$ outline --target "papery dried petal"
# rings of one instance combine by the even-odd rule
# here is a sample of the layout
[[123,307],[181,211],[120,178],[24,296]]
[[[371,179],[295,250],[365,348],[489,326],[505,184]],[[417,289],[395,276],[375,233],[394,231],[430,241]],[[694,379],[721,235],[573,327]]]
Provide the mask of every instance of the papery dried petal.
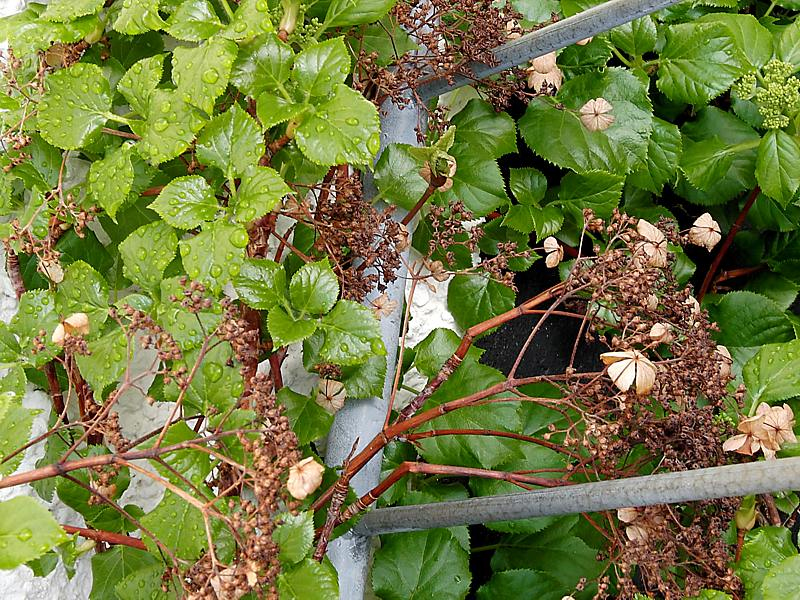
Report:
[[316,403],[321,406],[329,413],[334,414],[340,410],[344,405],[347,394],[344,384],[338,381],[330,379],[322,379],[319,383],[316,399]]
[[290,467],[287,485],[287,489],[292,496],[298,500],[302,500],[315,491],[321,484],[325,468],[320,464],[315,461],[313,457],[307,457],[296,464]]
[[583,39],[576,42],[574,43],[577,45],[582,46],[586,45],[592,41],[593,37],[588,37]]
[[725,346],[721,345],[717,345],[714,353],[719,363],[719,368],[720,376],[724,378],[731,376],[731,367],[733,362],[731,354]]
[[614,108],[608,101],[603,98],[597,98],[587,101],[579,110],[580,120],[587,129],[591,131],[602,131],[608,128],[614,122],[615,118],[610,113]]
[[704,247],[710,252],[721,239],[721,234],[719,225],[711,216],[708,211],[696,219],[688,235],[689,241],[693,244]]
[[563,248],[553,236],[548,236],[543,243],[543,247],[546,253],[546,258],[545,263],[548,268],[555,268],[563,259]]
[[617,509],[617,516],[619,520],[625,523],[631,523],[637,519],[640,515],[639,509],[632,507],[625,507]]
[[636,252],[642,254],[646,257],[648,265],[661,268],[666,267],[668,255],[667,250],[667,242],[666,238],[662,232],[644,219],[640,219],[637,224],[637,232],[646,240],[636,245]]
[[560,89],[563,82],[563,74],[560,69],[556,68],[548,72],[544,73],[534,70],[529,70],[527,83],[528,87],[536,92],[549,92],[551,87],[556,90]]
[[663,343],[667,343],[673,339],[669,326],[663,323],[655,323],[651,328],[649,335],[650,339],[656,342]]
[[531,60],[531,68],[540,73],[548,73],[557,68],[557,59],[556,52],[551,52],[549,53]]
[[644,354],[636,350],[620,352],[608,352],[600,355],[601,360],[608,366],[608,374],[617,388],[626,393],[633,385],[637,395],[645,395],[651,391],[656,379],[656,367]]

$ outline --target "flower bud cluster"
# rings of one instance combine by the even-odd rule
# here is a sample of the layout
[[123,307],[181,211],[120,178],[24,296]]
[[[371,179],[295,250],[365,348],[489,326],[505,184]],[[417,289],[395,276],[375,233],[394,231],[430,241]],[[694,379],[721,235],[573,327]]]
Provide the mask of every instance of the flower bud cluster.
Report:
[[800,104],[800,80],[792,76],[794,69],[792,64],[772,59],[763,69],[763,86],[756,89],[754,94],[760,113],[764,118],[763,125],[769,129],[778,129],[788,126],[790,121],[789,116],[796,112]]

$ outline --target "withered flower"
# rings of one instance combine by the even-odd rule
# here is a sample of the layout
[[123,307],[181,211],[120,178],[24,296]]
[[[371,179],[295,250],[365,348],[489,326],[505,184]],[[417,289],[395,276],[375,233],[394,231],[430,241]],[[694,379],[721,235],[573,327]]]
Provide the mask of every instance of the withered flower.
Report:
[[689,241],[693,244],[704,247],[710,252],[721,239],[721,234],[719,225],[711,216],[707,211],[695,220],[688,234]]
[[636,252],[643,254],[648,265],[661,268],[666,267],[667,263],[667,241],[665,236],[660,230],[644,219],[639,219],[637,226],[637,231],[645,240],[636,244]]
[[62,282],[64,278],[64,271],[57,257],[52,258],[42,258],[37,265],[37,271],[54,283],[58,284]]
[[410,234],[407,226],[401,223],[398,223],[398,232],[395,238],[395,248],[397,252],[402,252],[407,249],[410,245]]
[[763,427],[764,415],[756,415],[739,421],[737,428],[741,433],[730,438],[723,443],[723,450],[727,452],[735,452],[746,455],[754,455],[761,447],[760,437],[766,437]]
[[607,352],[600,355],[601,360],[608,366],[608,373],[616,387],[623,392],[627,392],[633,385],[637,395],[643,396],[649,393],[654,386],[656,375],[656,366],[643,354],[636,349],[627,351]]
[[556,268],[563,258],[564,253],[562,247],[558,242],[554,236],[548,236],[543,243],[543,247],[546,253],[546,258],[545,263],[548,268]]
[[53,343],[59,346],[63,346],[67,335],[85,335],[89,333],[89,319],[87,313],[74,313],[69,316],[56,327],[51,339]]
[[289,477],[287,483],[287,489],[292,496],[297,499],[302,500],[315,491],[321,484],[325,468],[320,464],[315,461],[313,457],[307,457],[289,468]]
[[731,354],[725,346],[721,345],[717,345],[714,353],[719,362],[719,370],[720,374],[723,378],[731,376],[731,367],[733,362]]
[[338,381],[330,379],[321,379],[319,383],[316,399],[316,403],[325,409],[329,413],[334,414],[340,410],[344,405],[347,394],[344,384]]
[[395,311],[398,306],[398,302],[394,300],[390,300],[384,291],[380,296],[371,301],[374,313],[378,319],[389,316]]
[[664,343],[669,343],[673,338],[673,336],[668,325],[661,323],[655,323],[651,328],[649,334],[650,339],[655,342]]
[[762,441],[762,450],[767,458],[775,458],[775,451],[779,450],[781,446],[787,442],[796,443],[797,439],[793,430],[795,422],[792,409],[785,403],[782,407],[776,406],[770,406],[765,403],[761,403],[756,412],[764,416],[763,428],[766,433],[767,439]]
[[639,509],[631,507],[617,509],[617,517],[621,522],[626,524],[625,532],[628,539],[634,542],[644,542],[649,538],[649,534],[647,524],[644,519],[644,515]]
[[426,264],[432,276],[435,280],[439,282],[443,282],[448,280],[450,275],[444,267],[443,263],[438,260],[434,260],[436,261],[431,261]]
[[590,131],[602,131],[609,128],[616,118],[609,113],[613,110],[613,105],[603,98],[597,98],[588,101],[579,109],[580,119],[584,126]]
[[563,82],[563,73],[557,66],[553,70],[543,73],[531,68],[527,70],[528,74],[527,86],[537,92],[546,90],[552,86],[556,90],[560,89]]

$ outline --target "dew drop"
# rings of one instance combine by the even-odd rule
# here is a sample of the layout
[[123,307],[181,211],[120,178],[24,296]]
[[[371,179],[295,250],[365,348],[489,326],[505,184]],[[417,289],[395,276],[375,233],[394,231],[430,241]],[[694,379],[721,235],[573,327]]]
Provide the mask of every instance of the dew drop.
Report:
[[380,137],[378,133],[374,133],[368,138],[367,143],[367,148],[372,154],[376,154],[380,148]]
[[31,530],[27,528],[24,528],[18,532],[16,536],[19,541],[24,542],[28,540],[32,537],[32,533]]
[[213,362],[206,362],[203,366],[203,374],[207,380],[213,383],[219,381],[222,377],[223,373],[223,369],[221,365],[217,363]]
[[238,248],[245,248],[249,242],[249,238],[247,233],[245,229],[241,229],[236,231],[231,234],[230,239],[231,244]]
[[205,83],[212,84],[216,83],[219,79],[219,73],[215,68],[210,68],[205,71],[202,75],[202,79]]
[[153,124],[154,131],[161,132],[165,131],[168,127],[168,123],[166,119],[160,118],[162,119],[157,119]]
[[218,265],[213,265],[210,269],[210,273],[212,277],[217,278],[222,274],[222,267]]

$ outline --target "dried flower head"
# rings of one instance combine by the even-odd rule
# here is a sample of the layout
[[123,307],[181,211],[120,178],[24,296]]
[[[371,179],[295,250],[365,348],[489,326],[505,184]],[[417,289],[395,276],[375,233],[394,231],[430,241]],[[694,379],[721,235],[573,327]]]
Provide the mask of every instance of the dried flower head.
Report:
[[591,131],[602,131],[608,128],[614,122],[615,117],[609,113],[613,110],[613,106],[603,98],[597,98],[588,101],[579,109],[580,119],[584,126]]
[[557,68],[556,59],[556,52],[551,52],[549,53],[531,60],[531,69],[543,74],[548,73]]
[[640,219],[637,224],[637,231],[645,240],[636,245],[636,252],[644,256],[648,265],[661,268],[666,267],[667,263],[667,241],[665,236],[660,230],[644,219]]
[[527,84],[529,88],[537,92],[549,93],[551,90],[556,91],[560,88],[563,82],[563,73],[557,66],[553,69],[545,73],[540,72],[532,68],[528,69],[528,77]]
[[556,238],[552,236],[548,236],[543,243],[543,247],[546,253],[546,258],[545,263],[548,268],[556,268],[563,258],[563,248],[558,242]]
[[410,235],[407,226],[401,223],[398,223],[398,232],[395,238],[395,248],[397,252],[401,252],[409,248],[410,244]]
[[329,413],[334,414],[340,410],[344,405],[347,394],[344,384],[338,381],[331,379],[321,379],[319,383],[316,399],[316,403],[321,406]]
[[720,364],[719,367],[720,374],[723,378],[730,377],[731,373],[731,367],[733,362],[731,354],[725,346],[721,345],[717,345],[714,353]]
[[85,335],[89,333],[89,319],[87,313],[73,313],[58,325],[54,331],[52,337],[52,342],[57,345],[63,346],[67,335]]
[[37,271],[54,283],[58,284],[62,282],[64,278],[64,271],[58,259],[54,257],[49,259],[45,258],[40,260],[37,266]]
[[664,343],[669,343],[673,338],[671,331],[668,325],[663,323],[655,323],[651,328],[649,334],[650,339],[655,342]]
[[688,234],[689,241],[693,244],[704,247],[710,252],[721,239],[721,234],[719,225],[711,216],[707,211],[695,220]]
[[302,500],[315,491],[321,484],[325,467],[315,461],[313,457],[307,457],[289,468],[289,477],[287,483],[287,489],[292,496],[297,499]]
[[730,438],[723,443],[723,450],[727,452],[735,452],[746,455],[754,455],[761,447],[760,437],[767,435],[763,431],[763,427],[764,415],[756,415],[739,421],[737,428],[741,433]]
[[394,300],[390,300],[385,292],[384,292],[373,300],[371,302],[375,314],[378,319],[389,316],[398,308],[398,302]]
[[447,281],[450,276],[448,272],[444,267],[443,263],[438,260],[428,262],[426,266],[427,266],[432,276],[436,281],[441,282]]
[[755,415],[741,420],[737,428],[741,433],[730,438],[723,443],[723,450],[736,452],[741,454],[752,455],[761,449],[766,459],[774,459],[783,444],[787,442],[796,443],[797,441],[793,428],[795,423],[793,412],[787,404],[781,406],[771,406],[763,402],[757,407]]
[[655,365],[643,354],[637,350],[629,350],[617,352],[607,352],[600,355],[601,360],[608,366],[608,373],[616,387],[622,392],[626,392],[633,386],[638,396],[649,394],[654,385],[656,374]]
[[420,176],[429,184],[433,183],[434,176],[441,178],[442,183],[436,186],[436,191],[447,191],[452,188],[454,182],[452,178],[457,169],[457,163],[455,159],[449,155],[438,162],[444,163],[444,168],[439,172],[435,173],[428,161],[425,162],[419,172]]

